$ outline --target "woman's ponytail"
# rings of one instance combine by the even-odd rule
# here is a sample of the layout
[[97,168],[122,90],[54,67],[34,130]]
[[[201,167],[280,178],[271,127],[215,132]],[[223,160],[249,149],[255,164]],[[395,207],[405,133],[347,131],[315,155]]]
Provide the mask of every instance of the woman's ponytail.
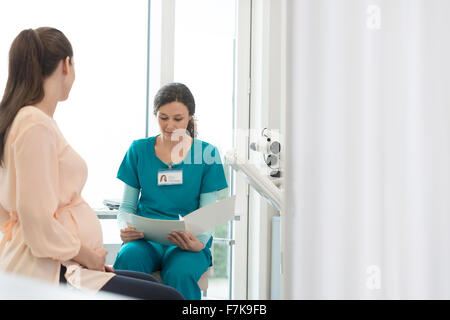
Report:
[[39,103],[44,97],[44,79],[52,74],[60,61],[73,56],[72,48],[70,43],[61,31],[53,28],[43,28],[22,30],[13,42],[9,54],[9,71],[6,86],[2,100],[0,102],[0,163],[3,164],[3,159],[7,133],[16,115],[22,107]]
[[192,137],[192,138],[197,137],[197,125],[196,120],[193,115],[193,117],[189,121],[187,127],[188,134]]
[[16,94],[19,104],[23,104],[17,111],[22,107],[26,105],[30,105],[41,101],[44,96],[42,67],[44,59],[44,51],[42,43],[39,36],[35,30],[29,29],[21,32],[13,43],[10,51],[9,64],[9,76],[16,79],[10,94]]

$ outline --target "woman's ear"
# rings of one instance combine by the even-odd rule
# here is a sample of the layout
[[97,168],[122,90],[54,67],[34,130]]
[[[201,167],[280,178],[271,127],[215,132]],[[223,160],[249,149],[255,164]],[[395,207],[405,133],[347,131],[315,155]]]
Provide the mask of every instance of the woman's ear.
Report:
[[63,61],[63,74],[66,75],[69,73],[71,61],[70,63],[70,57],[66,57]]

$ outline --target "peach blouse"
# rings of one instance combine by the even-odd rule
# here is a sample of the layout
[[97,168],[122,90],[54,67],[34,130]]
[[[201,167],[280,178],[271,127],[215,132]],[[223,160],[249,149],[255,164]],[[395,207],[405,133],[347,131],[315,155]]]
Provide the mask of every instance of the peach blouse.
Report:
[[5,144],[4,163],[0,170],[0,225],[4,234],[0,246],[0,270],[46,280],[58,284],[61,264],[67,267],[65,275],[68,283],[80,289],[99,290],[115,274],[89,270],[72,260],[78,253],[82,244],[93,249],[104,247],[101,226],[96,214],[82,198],[81,193],[87,178],[87,167],[84,161],[65,140],[54,120],[36,107],[26,106],[19,111],[10,128]]

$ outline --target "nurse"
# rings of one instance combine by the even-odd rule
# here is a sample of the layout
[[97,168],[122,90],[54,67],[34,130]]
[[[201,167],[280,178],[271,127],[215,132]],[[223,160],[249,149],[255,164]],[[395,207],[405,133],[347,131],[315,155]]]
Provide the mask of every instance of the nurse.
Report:
[[135,140],[128,150],[120,166],[117,177],[125,183],[123,198],[119,209],[118,222],[123,243],[114,263],[115,269],[138,271],[150,274],[156,270],[160,270],[163,283],[175,288],[187,299],[201,299],[201,292],[197,283],[202,274],[212,265],[211,249],[212,230],[196,237],[188,232],[172,232],[167,238],[173,245],[165,245],[143,239],[143,234],[128,226],[123,218],[123,212],[132,213],[149,218],[175,220],[217,200],[217,192],[228,187],[218,149],[206,142],[196,139],[196,128],[194,120],[195,108],[194,98],[188,87],[180,83],[170,83],[160,89],[154,98],[154,114],[157,118],[161,134],[145,139]]

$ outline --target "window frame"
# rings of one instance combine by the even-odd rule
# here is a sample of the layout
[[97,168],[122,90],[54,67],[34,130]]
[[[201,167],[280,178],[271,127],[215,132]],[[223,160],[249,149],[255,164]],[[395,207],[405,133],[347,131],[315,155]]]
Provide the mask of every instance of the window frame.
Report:
[[[239,134],[243,132],[248,132],[250,127],[250,96],[251,32],[252,0],[236,0],[236,18],[234,80],[234,108],[233,112],[234,128],[233,147],[248,160],[249,146],[248,136]],[[244,178],[231,172],[231,193],[242,195],[236,198],[236,220],[231,223],[229,235],[231,239],[217,239],[219,244],[227,240],[230,247],[228,260],[230,265],[229,290],[231,299],[247,299],[248,295],[247,280],[248,269],[247,265],[248,255],[248,227],[247,222],[249,202],[248,197],[250,188]],[[172,82],[174,78],[175,22],[175,16],[176,0],[148,0],[152,10],[151,16],[153,22],[151,28],[153,38],[151,43],[153,50],[160,54],[155,54],[149,58],[154,81],[147,84],[150,97],[156,93],[157,88],[168,82]],[[149,117],[154,117],[150,113]]]

